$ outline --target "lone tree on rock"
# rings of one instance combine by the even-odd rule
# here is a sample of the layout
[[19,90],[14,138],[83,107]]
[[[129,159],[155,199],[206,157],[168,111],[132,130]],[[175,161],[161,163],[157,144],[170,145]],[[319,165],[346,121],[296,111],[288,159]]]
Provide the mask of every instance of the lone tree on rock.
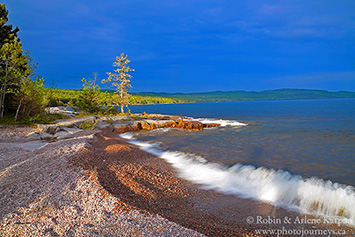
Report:
[[117,55],[116,60],[113,64],[114,67],[118,67],[114,71],[114,73],[108,72],[107,71],[108,78],[102,80],[102,83],[111,83],[112,86],[116,87],[116,93],[119,95],[118,98],[117,104],[120,105],[121,111],[121,113],[124,113],[124,106],[128,107],[130,100],[129,87],[132,87],[130,83],[131,83],[130,78],[132,77],[129,73],[135,69],[131,69],[127,64],[131,61],[127,59],[127,54],[125,57],[123,52],[120,57],[118,56]]

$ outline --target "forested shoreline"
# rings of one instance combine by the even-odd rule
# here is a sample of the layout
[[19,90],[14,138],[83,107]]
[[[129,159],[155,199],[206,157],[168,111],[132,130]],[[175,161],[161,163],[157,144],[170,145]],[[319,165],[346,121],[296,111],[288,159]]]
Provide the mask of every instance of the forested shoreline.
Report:
[[[44,88],[44,89],[51,97],[48,106],[52,106],[75,105],[83,91],[83,90],[59,89]],[[137,94],[133,94],[130,98],[130,105],[145,104],[167,104],[182,103],[187,102],[186,100],[173,98],[169,98],[157,96],[145,96]],[[111,100],[115,93],[102,90],[99,94],[107,101]]]

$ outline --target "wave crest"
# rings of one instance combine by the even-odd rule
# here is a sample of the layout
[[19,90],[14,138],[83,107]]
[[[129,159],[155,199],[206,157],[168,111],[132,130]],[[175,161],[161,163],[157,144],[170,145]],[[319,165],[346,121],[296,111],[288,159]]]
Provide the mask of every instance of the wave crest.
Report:
[[175,151],[165,151],[160,148],[159,144],[137,141],[130,135],[121,134],[120,136],[129,140],[129,142],[138,146],[142,149],[165,160],[177,169],[181,177],[203,186],[208,189],[218,190],[225,193],[232,194],[247,198],[258,200],[304,213],[339,218],[346,221],[342,222],[351,225],[355,225],[355,191],[354,187],[323,180],[315,177],[305,179],[300,176],[291,174],[288,171],[268,169],[264,167],[255,167],[251,165],[236,164],[230,168],[214,163],[207,162],[203,157],[187,153]]

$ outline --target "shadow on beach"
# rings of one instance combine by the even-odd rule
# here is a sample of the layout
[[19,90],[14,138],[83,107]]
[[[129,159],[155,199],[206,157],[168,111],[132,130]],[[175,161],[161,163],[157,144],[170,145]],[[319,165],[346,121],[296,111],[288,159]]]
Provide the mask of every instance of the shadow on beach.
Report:
[[[164,161],[139,149],[135,145],[129,144],[110,131],[106,131],[96,135],[97,140],[91,143],[91,147],[82,150],[80,154],[72,158],[71,164],[84,168],[87,172],[88,177],[95,182],[99,183],[105,190],[119,199],[125,208],[132,209],[138,209],[144,212],[160,215],[187,228],[192,229],[209,236],[236,236],[245,234],[252,235],[259,229],[278,229],[283,228],[299,230],[304,229],[316,229],[324,230],[328,228],[339,229],[336,225],[329,226],[308,224],[292,223],[287,224],[276,222],[288,218],[292,220],[305,218],[305,216],[297,213],[288,211],[271,205],[251,200],[243,199],[209,190],[200,189],[195,185],[178,177],[175,171]],[[252,216],[253,222],[249,221]]]

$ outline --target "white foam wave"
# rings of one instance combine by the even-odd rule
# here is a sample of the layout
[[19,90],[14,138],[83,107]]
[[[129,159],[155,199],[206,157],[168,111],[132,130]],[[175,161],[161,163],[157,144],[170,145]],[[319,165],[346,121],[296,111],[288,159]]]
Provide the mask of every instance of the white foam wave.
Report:
[[201,118],[187,118],[188,121],[197,121],[206,124],[220,124],[221,127],[230,126],[246,126],[247,124],[232,120],[217,119]]
[[134,134],[131,132],[125,132],[127,133],[123,133],[119,135],[120,137],[128,140],[132,140],[134,138]]
[[170,128],[158,128],[156,129],[150,130],[151,133],[158,133],[167,132],[171,130]]
[[209,163],[202,157],[186,153],[174,151],[162,151],[157,143],[153,143],[141,142],[131,138],[130,142],[139,146],[141,149],[153,154],[167,161],[175,168],[176,168],[182,177],[195,183],[200,184],[209,189],[217,190],[222,192],[263,201],[274,205],[288,208],[302,213],[333,217],[344,221],[340,222],[350,225],[355,225],[355,191],[354,187],[322,180],[316,177],[305,179],[300,176],[293,175],[286,171],[269,169],[262,167],[257,168],[250,165],[237,164],[229,168],[220,165],[215,163]]

